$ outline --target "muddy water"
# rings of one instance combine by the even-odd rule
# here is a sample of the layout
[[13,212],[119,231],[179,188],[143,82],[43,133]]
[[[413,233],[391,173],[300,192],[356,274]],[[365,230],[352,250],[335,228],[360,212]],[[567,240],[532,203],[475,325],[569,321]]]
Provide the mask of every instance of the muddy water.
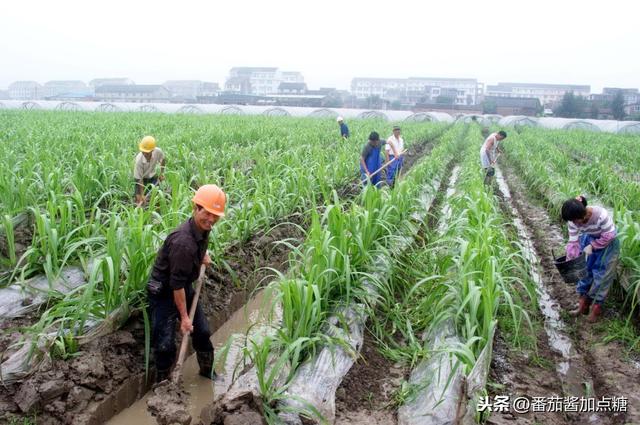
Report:
[[[235,364],[241,355],[239,345],[227,343],[234,338],[230,338],[239,334],[246,334],[253,325],[265,322],[269,319],[267,313],[269,309],[268,301],[265,291],[261,291],[241,309],[237,311],[213,334],[211,339],[216,351],[216,372],[218,376],[215,382],[198,375],[199,368],[195,354],[188,357],[183,366],[183,381],[184,389],[190,393],[188,404],[188,410],[193,419],[191,423],[197,423],[202,408],[213,402],[214,393],[221,394],[227,390],[232,380],[233,369],[229,367],[225,368],[218,359],[222,354],[226,353],[224,364]],[[112,425],[125,425],[129,424],[144,425],[155,425],[156,421],[147,410],[147,400],[153,392],[148,392],[144,397],[122,412],[111,419],[106,423]]]
[[511,194],[508,186],[499,168],[496,168],[496,178],[499,189],[511,209],[513,223],[520,238],[523,248],[523,254],[531,266],[530,275],[536,286],[540,309],[544,317],[544,328],[549,340],[550,347],[561,355],[563,360],[556,365],[556,370],[571,395],[582,395],[582,382],[579,371],[574,364],[577,354],[576,350],[566,332],[566,327],[560,316],[560,306],[551,296],[538,270],[540,263],[535,251],[530,234],[516,209],[511,203]]

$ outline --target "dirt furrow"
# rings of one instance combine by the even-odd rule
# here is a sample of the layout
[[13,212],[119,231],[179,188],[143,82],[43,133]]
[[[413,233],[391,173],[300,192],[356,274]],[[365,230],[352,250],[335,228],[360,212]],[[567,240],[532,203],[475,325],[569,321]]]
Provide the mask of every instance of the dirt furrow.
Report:
[[[568,414],[540,415],[493,415],[489,423],[516,423],[527,424],[536,421],[543,423],[587,423],[610,424],[640,423],[640,372],[634,363],[625,358],[623,345],[615,342],[605,345],[601,343],[606,334],[600,327],[589,324],[584,317],[572,317],[567,312],[574,308],[577,302],[575,286],[564,283],[553,263],[552,248],[559,252],[563,250],[564,244],[561,229],[531,197],[530,192],[512,168],[507,165],[503,170],[511,195],[511,202],[533,239],[533,247],[540,261],[542,282],[560,315],[564,334],[568,336],[574,349],[571,356],[558,356],[557,347],[549,358],[555,362],[557,378],[562,384],[562,394],[541,393],[543,397],[553,396],[596,398],[596,402],[604,397],[627,397],[628,408],[618,412],[604,411],[588,411]],[[506,389],[518,391],[515,395],[532,396],[540,393],[540,384],[546,380],[545,375],[553,384],[554,379],[544,365],[523,364],[516,354],[507,352],[507,361],[517,365],[515,372],[504,377]],[[554,344],[542,336],[540,346],[544,352]],[[547,385],[548,391],[558,391],[557,385]],[[569,361],[571,376],[562,364]]]

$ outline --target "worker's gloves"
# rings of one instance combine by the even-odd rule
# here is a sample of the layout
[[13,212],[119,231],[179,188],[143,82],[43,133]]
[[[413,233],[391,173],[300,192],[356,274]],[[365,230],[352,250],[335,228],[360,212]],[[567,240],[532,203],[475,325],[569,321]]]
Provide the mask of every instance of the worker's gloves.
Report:
[[583,251],[584,252],[586,256],[590,256],[593,252],[593,248],[591,244],[590,244],[586,246]]

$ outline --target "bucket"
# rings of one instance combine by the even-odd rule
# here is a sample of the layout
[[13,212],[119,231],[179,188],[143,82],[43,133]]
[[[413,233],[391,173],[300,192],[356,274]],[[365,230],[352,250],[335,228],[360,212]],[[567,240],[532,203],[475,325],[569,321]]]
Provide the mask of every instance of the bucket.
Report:
[[586,266],[585,255],[581,255],[571,260],[567,261],[565,256],[556,258],[554,253],[554,263],[563,279],[567,283],[576,283],[587,276],[587,271]]

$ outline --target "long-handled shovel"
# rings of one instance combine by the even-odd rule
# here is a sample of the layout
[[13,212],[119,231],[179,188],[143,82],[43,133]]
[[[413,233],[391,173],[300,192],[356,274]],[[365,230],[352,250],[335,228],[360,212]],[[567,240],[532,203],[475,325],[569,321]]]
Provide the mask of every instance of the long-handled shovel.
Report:
[[369,182],[370,184],[371,182],[371,178],[380,172],[385,169],[394,162],[398,158],[406,152],[407,152],[407,150],[403,150],[398,156],[399,157],[395,157],[390,161],[385,164],[373,173],[372,173],[368,176]]
[[[171,377],[172,382],[177,383],[181,375],[181,370],[185,359],[187,347],[189,339],[188,335],[183,335],[178,358]],[[190,321],[193,322],[198,301],[201,290],[203,284],[206,267],[203,263],[200,269],[200,273],[196,283],[195,293],[191,303],[189,314]]]

